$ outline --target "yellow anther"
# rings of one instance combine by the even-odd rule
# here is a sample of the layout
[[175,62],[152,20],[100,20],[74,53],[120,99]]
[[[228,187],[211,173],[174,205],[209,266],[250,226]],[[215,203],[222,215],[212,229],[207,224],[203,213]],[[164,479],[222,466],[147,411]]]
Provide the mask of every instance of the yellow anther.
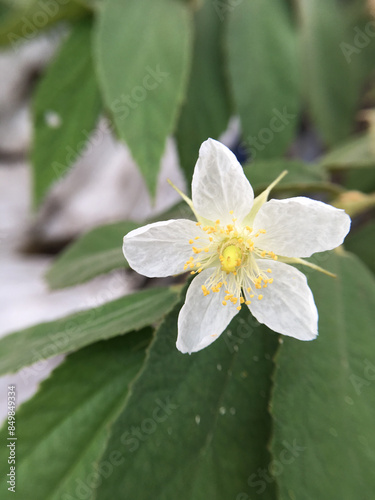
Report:
[[232,210],[231,209],[229,213],[232,215],[233,215],[234,211]]
[[239,306],[236,308],[239,312],[241,310],[241,306]]
[[195,271],[191,271],[190,274],[193,275],[197,273]]
[[209,252],[209,248],[207,246],[205,249],[204,247],[204,252],[207,252],[205,253]]
[[268,268],[266,272],[268,273],[272,273],[272,269]]
[[233,231],[233,225],[229,224],[225,227],[227,227],[228,231]]
[[219,219],[215,221],[215,224],[218,225],[220,224],[220,220]]
[[192,247],[192,249],[195,254],[199,254],[202,250],[203,249],[197,249],[196,247]]
[[204,296],[208,295],[210,292],[205,286],[206,285],[202,285],[202,288],[201,286]]
[[240,297],[240,304],[243,304],[245,301],[243,297]]
[[259,295],[258,298],[258,300],[262,300],[263,299],[263,295]]
[[201,268],[203,267],[199,268],[197,272],[200,273],[202,272],[203,268]]
[[195,240],[197,240],[201,237],[197,236],[196,235]]
[[203,226],[203,231],[208,231],[209,227],[210,226],[205,226],[204,228]]
[[239,238],[238,241],[238,243],[242,243],[243,242],[243,238]]
[[230,299],[233,304],[236,304],[238,302],[238,298],[234,297]]
[[245,300],[245,305],[250,305],[251,303],[251,301],[247,300],[246,302]]
[[222,303],[225,307],[227,304],[228,303],[224,300],[223,299]]
[[261,234],[266,234],[266,230],[264,229],[262,229],[258,232]]
[[201,226],[202,224],[202,222],[196,222],[197,227],[198,226]]
[[271,279],[268,279],[268,283],[271,284],[273,283],[273,278],[269,278]]
[[248,294],[249,293],[251,292],[251,288],[249,286],[247,289]]
[[209,241],[212,242],[213,240],[213,238],[211,237],[209,237]]
[[238,218],[234,218],[231,220],[235,223],[237,219]]
[[262,251],[261,253],[261,257],[263,257],[263,259],[266,255],[266,251]]
[[247,231],[249,231],[251,233],[253,230],[254,229],[249,226],[246,226]]
[[251,293],[250,298],[253,298],[254,296],[254,294],[252,294]]

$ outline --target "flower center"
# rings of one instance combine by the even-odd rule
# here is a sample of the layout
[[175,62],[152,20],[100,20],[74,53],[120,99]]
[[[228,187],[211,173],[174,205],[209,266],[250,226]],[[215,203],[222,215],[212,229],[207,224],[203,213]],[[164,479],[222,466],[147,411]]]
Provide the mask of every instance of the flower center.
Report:
[[238,246],[234,245],[228,245],[224,250],[220,259],[221,261],[221,266],[222,270],[228,273],[235,272],[236,268],[240,266],[242,261],[242,252]]
[[269,276],[271,269],[261,270],[257,264],[257,259],[267,259],[278,260],[274,252],[262,250],[257,244],[257,239],[261,234],[265,234],[267,230],[261,229],[256,232],[250,227],[237,224],[237,219],[233,216],[231,224],[223,225],[219,219],[211,225],[204,226],[199,220],[196,224],[199,229],[198,236],[193,236],[189,241],[193,254],[185,263],[184,270],[190,270],[191,274],[201,273],[204,269],[212,268],[212,274],[201,287],[204,297],[212,293],[219,293],[223,287],[225,294],[222,301],[224,306],[231,302],[240,311],[242,304],[249,305],[255,296],[258,300],[263,300],[262,290],[274,281]]

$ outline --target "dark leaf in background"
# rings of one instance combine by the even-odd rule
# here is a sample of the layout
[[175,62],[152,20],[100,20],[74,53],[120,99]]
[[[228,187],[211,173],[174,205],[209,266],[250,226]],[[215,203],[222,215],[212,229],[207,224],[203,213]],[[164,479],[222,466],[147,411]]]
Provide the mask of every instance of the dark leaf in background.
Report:
[[64,0],[3,0],[4,5],[0,3],[0,45],[8,46],[17,54],[23,46],[46,30],[60,21],[75,21],[87,15],[87,10],[73,0],[68,1]]
[[368,66],[364,67],[363,58],[367,54],[356,44],[357,30],[361,28],[358,24],[358,9],[361,9],[361,3],[357,2],[354,10],[352,5],[350,9],[338,0],[299,0],[300,37],[301,51],[305,89],[305,93],[311,116],[317,128],[319,134],[327,145],[331,146],[347,138],[354,129],[355,121],[355,115],[360,103],[360,95],[369,72]]
[[195,37],[193,51],[193,57],[188,88],[178,124],[176,134],[180,161],[189,187],[201,143],[209,137],[216,138],[226,129],[230,115],[230,98],[228,92],[225,70],[224,51],[224,42],[223,37],[225,25],[217,12],[215,3],[210,0],[204,0],[202,6],[195,14]]
[[296,34],[284,3],[279,0],[253,0],[241,2],[230,10],[228,27],[227,42],[229,72],[234,95],[234,101],[240,117],[243,135],[241,149],[253,158],[272,158],[283,154],[293,140],[298,123],[300,106],[299,72]]

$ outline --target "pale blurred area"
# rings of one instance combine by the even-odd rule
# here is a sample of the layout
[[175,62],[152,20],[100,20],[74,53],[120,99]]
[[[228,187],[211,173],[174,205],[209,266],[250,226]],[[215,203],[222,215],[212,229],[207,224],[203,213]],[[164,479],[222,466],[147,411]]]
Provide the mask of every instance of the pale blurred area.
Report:
[[[37,323],[49,321],[76,311],[90,308],[134,291],[142,285],[143,278],[132,273],[119,270],[97,278],[86,284],[58,291],[49,291],[43,277],[53,258],[53,254],[65,244],[92,227],[119,220],[131,219],[139,221],[162,212],[179,201],[179,197],[166,181],[169,177],[175,185],[184,191],[185,183],[179,167],[175,145],[169,139],[163,159],[155,205],[152,204],[141,176],[126,147],[114,139],[102,119],[89,152],[81,158],[67,176],[54,187],[38,214],[31,214],[31,169],[27,159],[32,137],[30,109],[30,96],[38,78],[59,44],[59,36],[49,37],[43,36],[22,46],[17,52],[13,50],[0,52],[0,72],[1,76],[0,97],[0,293],[0,336]],[[40,382],[62,361],[62,357],[47,360],[30,370],[0,378],[0,401],[5,401],[7,384],[16,384],[19,404],[34,394]],[[0,404],[0,422],[5,417],[6,405]],[[33,249],[32,254],[24,249]]]

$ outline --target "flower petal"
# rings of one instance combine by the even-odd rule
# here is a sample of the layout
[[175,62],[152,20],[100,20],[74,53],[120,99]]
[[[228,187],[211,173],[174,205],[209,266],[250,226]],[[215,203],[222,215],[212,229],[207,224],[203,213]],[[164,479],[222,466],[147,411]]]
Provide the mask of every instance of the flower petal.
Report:
[[209,245],[209,240],[206,234],[197,226],[195,222],[188,220],[181,219],[177,220],[162,221],[150,224],[134,230],[130,232],[124,237],[123,246],[123,253],[132,268],[140,274],[150,277],[163,277],[178,274],[184,272],[184,265],[190,256],[194,255],[189,240],[199,236],[200,245]]
[[267,234],[261,234],[257,239],[257,246],[263,250],[272,251],[279,255],[289,257],[309,257],[314,253],[333,249],[342,243],[350,228],[351,220],[344,210],[338,209],[322,202],[303,197],[296,197],[283,200],[271,200],[263,205],[256,216],[254,222],[254,232],[264,228]]
[[[219,142],[212,139],[209,139],[200,146],[199,157],[195,167],[192,183],[192,199],[196,212],[201,216],[212,221],[220,219],[221,223],[228,224],[232,222],[234,216],[241,222],[250,211],[253,203],[254,197],[253,190],[234,154],[225,146]],[[233,210],[233,216],[229,213]]]
[[185,303],[179,314],[178,323],[178,336],[176,346],[183,353],[189,353],[196,352],[206,347],[217,339],[225,329],[232,319],[238,312],[235,306],[229,302],[225,307],[222,303],[226,294],[223,286],[220,291],[215,293],[211,291],[209,295],[204,296],[201,288],[213,273],[213,269],[206,269],[194,278],[187,292]]
[[261,289],[262,299],[260,300],[256,297],[250,298],[249,293],[245,291],[246,298],[252,302],[248,307],[257,320],[276,332],[302,340],[313,340],[318,334],[317,326],[318,322],[318,314],[312,293],[308,285],[305,275],[293,267],[280,262],[265,260],[257,260],[257,264],[261,270],[271,269],[273,271],[267,276],[272,277],[273,282],[266,287]]

